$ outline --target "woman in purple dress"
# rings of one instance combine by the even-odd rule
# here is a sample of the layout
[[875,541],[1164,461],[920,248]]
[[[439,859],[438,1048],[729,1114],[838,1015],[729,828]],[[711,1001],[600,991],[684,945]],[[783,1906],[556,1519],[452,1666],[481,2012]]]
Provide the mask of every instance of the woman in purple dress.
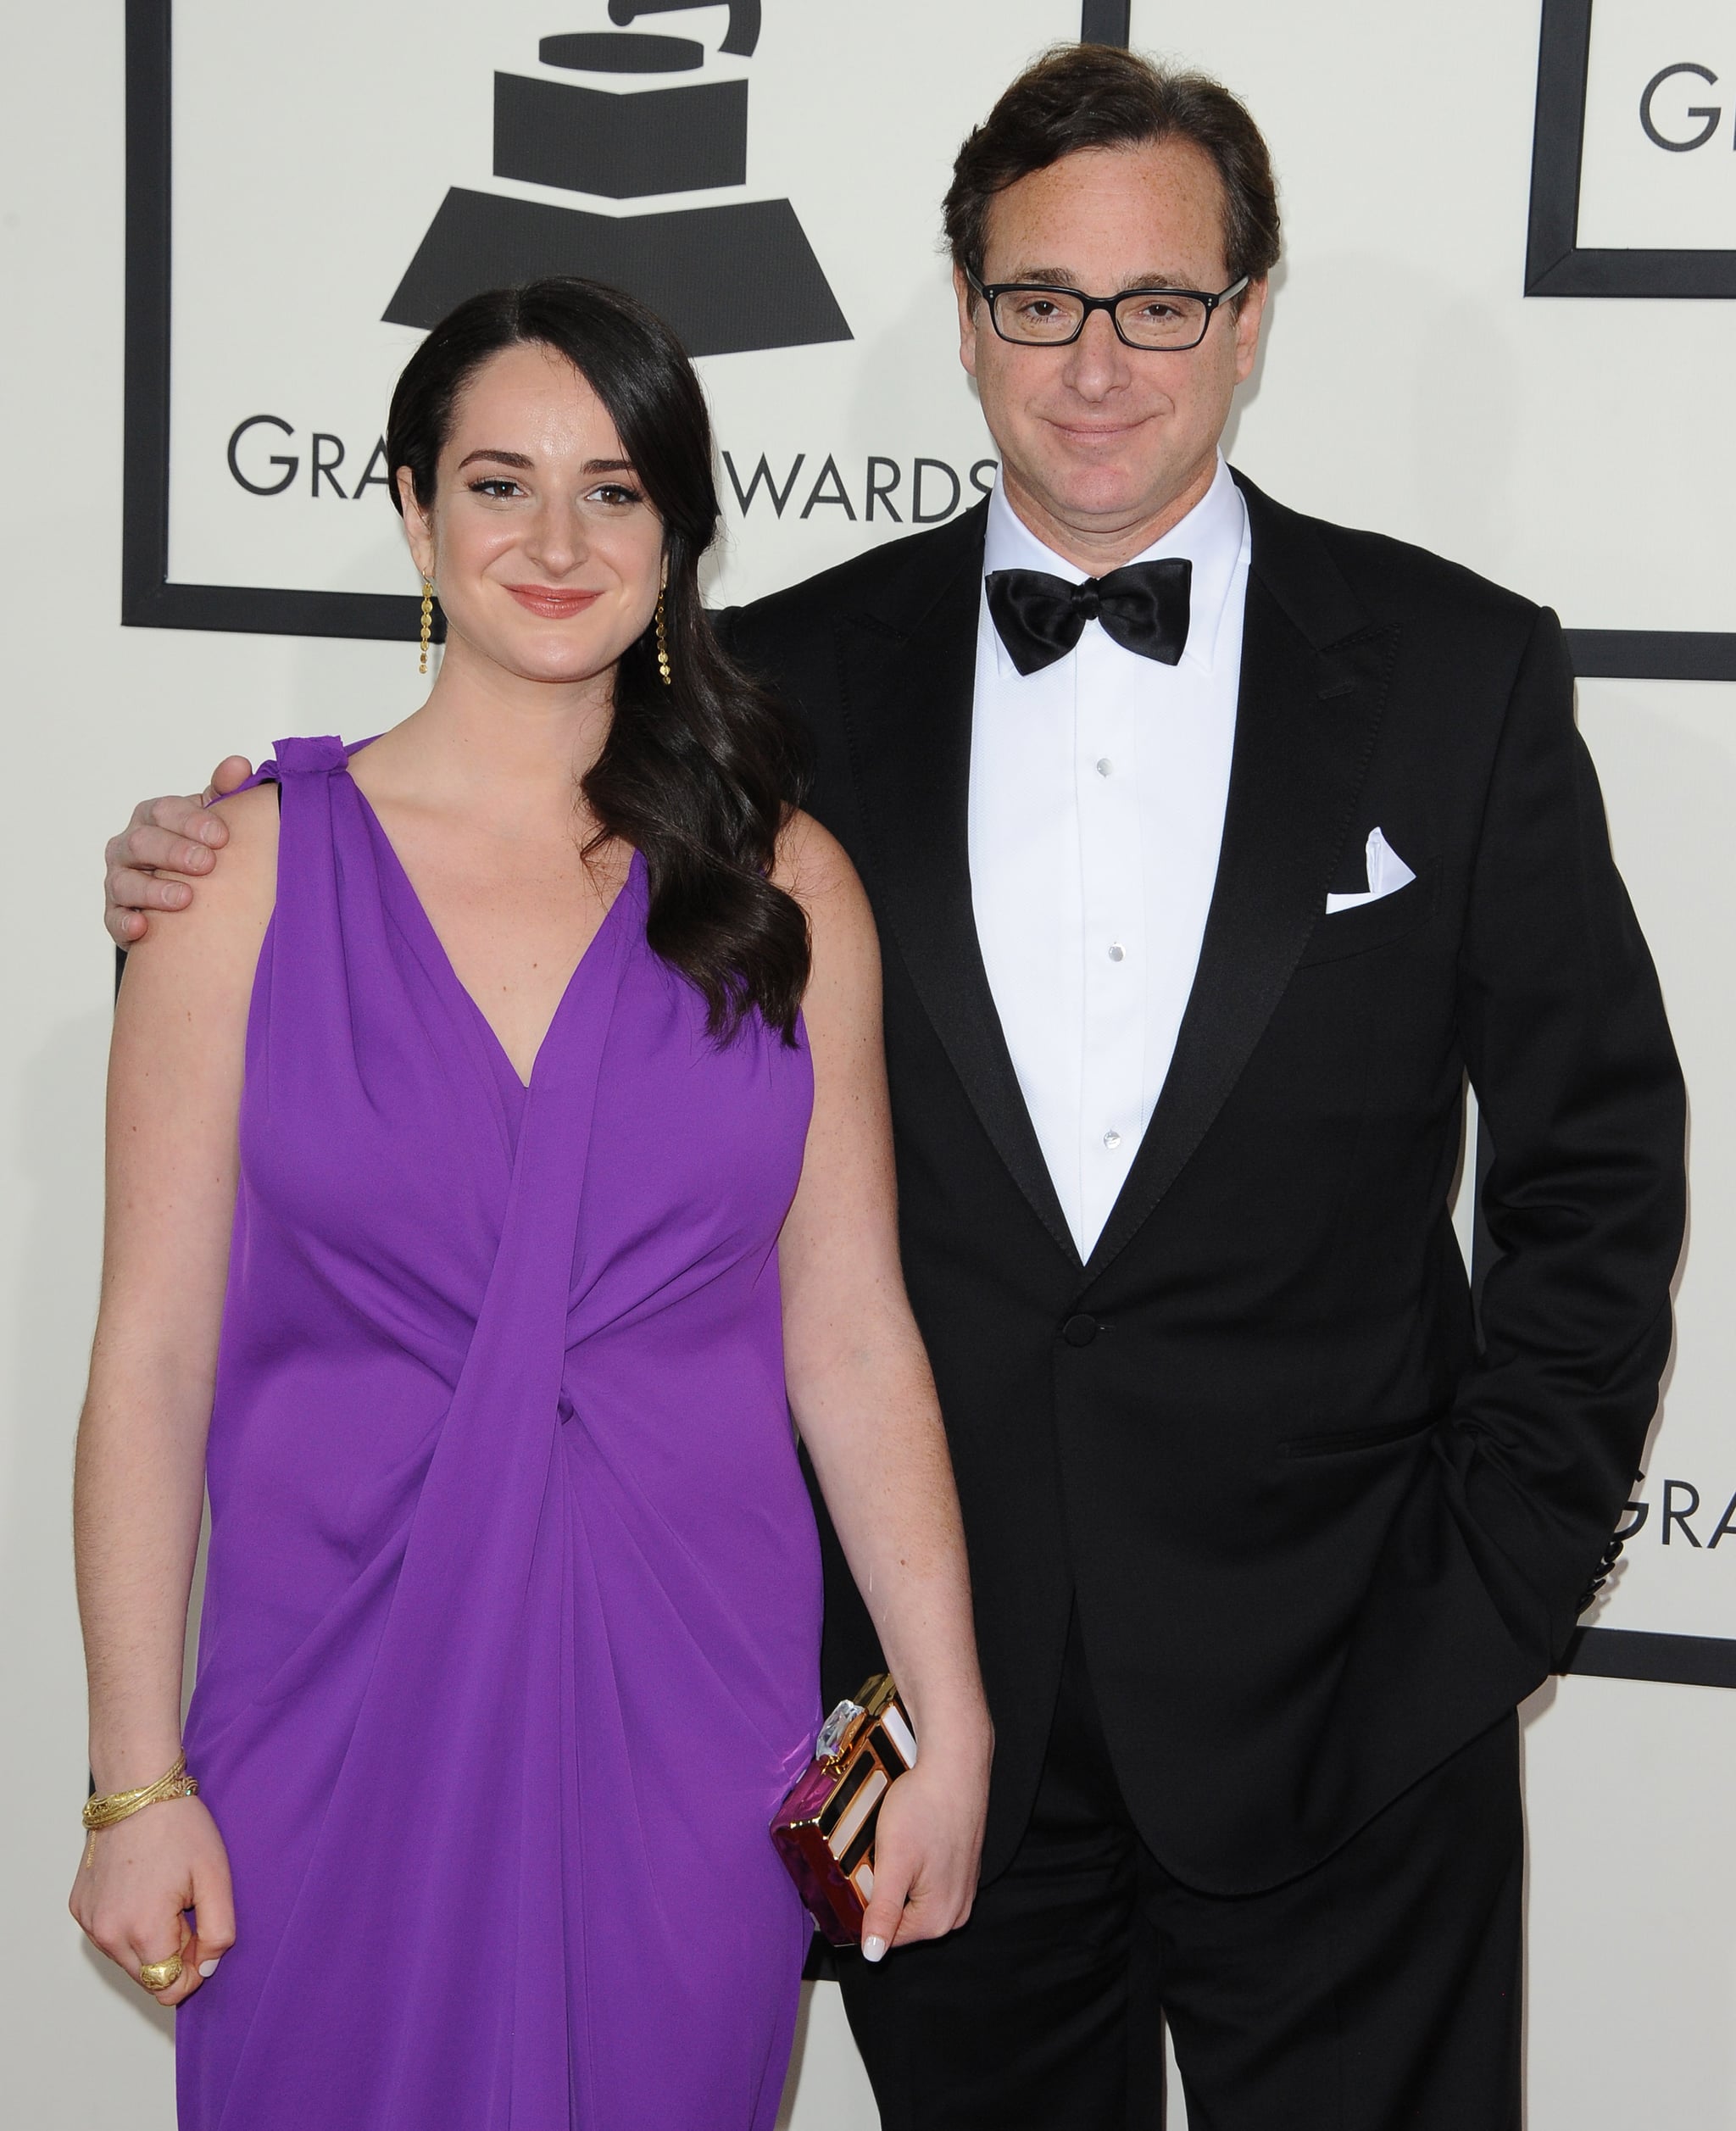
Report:
[[[887,1797],[864,1950],[942,1933],[966,1915],[975,1880],[988,1749],[955,1499],[930,1377],[899,1275],[873,925],[848,860],[793,804],[798,757],[781,715],[723,655],[701,610],[697,570],[718,518],[703,395],[673,338],[634,303],[592,284],[560,281],[474,299],[433,331],[400,380],[387,439],[411,552],[448,617],[446,654],[425,708],[370,745],[286,740],[257,787],[224,803],[231,855],[181,924],[160,928],[131,957],[114,1037],[104,1293],[79,1449],[76,1520],[97,1791],[166,1793],[92,1835],[71,1904],[92,1938],[179,2015],[181,2124],[206,2131],[763,2131],[776,2113],[809,1927],[766,1833],[769,1815],[810,1753],[817,1720],[818,1557],[792,1413],[921,1736],[921,1762]],[[196,1694],[181,1727],[181,1650],[204,1488],[212,1520]]]

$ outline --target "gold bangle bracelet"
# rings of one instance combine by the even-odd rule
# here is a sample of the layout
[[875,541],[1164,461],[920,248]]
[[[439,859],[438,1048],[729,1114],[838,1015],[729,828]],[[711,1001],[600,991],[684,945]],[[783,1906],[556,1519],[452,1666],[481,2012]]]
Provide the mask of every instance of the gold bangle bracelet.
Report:
[[185,1753],[181,1754],[170,1771],[151,1785],[89,1799],[82,1808],[82,1826],[92,1833],[115,1824],[150,1805],[198,1794],[198,1780],[186,1774]]

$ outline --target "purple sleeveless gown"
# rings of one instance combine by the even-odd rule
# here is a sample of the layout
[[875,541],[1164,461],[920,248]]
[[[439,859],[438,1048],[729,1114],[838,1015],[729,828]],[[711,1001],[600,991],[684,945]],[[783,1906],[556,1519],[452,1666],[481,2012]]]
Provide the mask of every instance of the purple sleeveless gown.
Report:
[[779,2104],[809,1925],[766,1834],[768,1817],[810,1753],[818,1713],[819,1553],[785,1404],[776,1244],[799,1171],[812,1094],[810,1060],[752,1019],[729,1046],[708,1039],[699,996],[647,946],[645,871],[639,857],[557,1010],[526,1090],[453,971],[335,739],[281,742],[279,894],[253,992],[240,1126],[241,1181],[207,1463],[213,1524],[187,1755],[230,1850],[238,1944],[177,2017],[181,2124],[198,2131],[769,2131]]

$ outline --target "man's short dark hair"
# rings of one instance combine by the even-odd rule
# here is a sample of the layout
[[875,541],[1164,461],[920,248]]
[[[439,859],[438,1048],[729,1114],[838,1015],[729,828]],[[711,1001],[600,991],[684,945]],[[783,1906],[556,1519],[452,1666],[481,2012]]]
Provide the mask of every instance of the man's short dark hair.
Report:
[[1005,90],[985,121],[970,134],[959,152],[943,209],[945,234],[955,265],[968,275],[982,277],[988,210],[995,196],[1021,179],[1079,150],[1128,148],[1172,139],[1188,141],[1210,158],[1224,188],[1224,252],[1230,280],[1266,275],[1280,254],[1280,222],[1276,186],[1266,141],[1244,104],[1223,86],[1203,74],[1167,68],[1120,47],[1076,43],[1055,48],[1035,62]]

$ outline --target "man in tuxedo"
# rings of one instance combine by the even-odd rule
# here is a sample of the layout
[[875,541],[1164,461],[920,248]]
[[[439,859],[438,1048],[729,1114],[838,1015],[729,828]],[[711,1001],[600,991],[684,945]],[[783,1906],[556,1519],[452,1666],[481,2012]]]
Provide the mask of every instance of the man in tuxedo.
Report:
[[[879,915],[908,1282],[938,1378],[971,1548],[980,1643],[999,1741],[982,1888],[966,1929],[841,1978],[887,2131],[1113,2131],[1160,2121],[1159,2009],[1168,2017],[1196,2131],[1507,2131],[1519,2123],[1522,1839],[1515,1707],[1555,1666],[1602,1568],[1655,1404],[1683,1220],[1683,1096],[1652,965],[1612,861],[1555,617],[1424,552],[1298,515],[1226,468],[1217,439],[1255,358],[1279,225],[1264,142],[1223,89],[1113,51],[1077,47],[1029,70],[962,148],[947,204],[965,362],[1003,460],[987,504],[723,619],[732,644],[802,709],[815,751],[812,807],[854,855]],[[1485,1213],[1499,1249],[1477,1327],[1449,1212],[1467,1075],[1494,1139]],[[186,803],[155,802],[111,851],[120,904],[166,909],[176,893],[142,870],[187,863]],[[867,1619],[829,1535],[826,1687],[842,1695],[876,1665]]]

